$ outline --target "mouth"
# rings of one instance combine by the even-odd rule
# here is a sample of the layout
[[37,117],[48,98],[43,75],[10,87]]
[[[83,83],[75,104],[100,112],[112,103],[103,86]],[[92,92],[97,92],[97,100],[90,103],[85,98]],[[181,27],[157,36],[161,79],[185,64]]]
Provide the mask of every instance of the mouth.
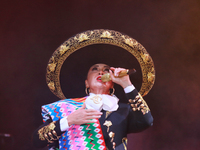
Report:
[[101,75],[100,75],[95,79],[99,82],[102,82],[101,77]]

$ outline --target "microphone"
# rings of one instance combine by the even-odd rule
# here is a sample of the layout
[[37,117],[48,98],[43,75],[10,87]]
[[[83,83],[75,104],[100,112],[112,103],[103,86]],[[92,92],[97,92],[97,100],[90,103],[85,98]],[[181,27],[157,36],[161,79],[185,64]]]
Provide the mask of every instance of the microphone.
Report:
[[[135,73],[137,71],[133,68],[133,69],[127,69],[127,70],[123,70],[119,73],[119,76],[117,76],[118,77],[120,78],[121,77]],[[101,76],[101,80],[102,80],[102,82],[107,82],[111,80],[110,73],[107,73]],[[116,77],[116,76],[115,77]]]

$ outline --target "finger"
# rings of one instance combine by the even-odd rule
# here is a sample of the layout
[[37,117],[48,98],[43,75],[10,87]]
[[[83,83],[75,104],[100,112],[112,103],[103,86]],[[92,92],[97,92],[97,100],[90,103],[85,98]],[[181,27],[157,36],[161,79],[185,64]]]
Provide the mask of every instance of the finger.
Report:
[[101,114],[103,113],[97,110],[91,109],[86,109],[85,112],[88,113],[97,114]]
[[85,102],[84,102],[81,108],[84,109],[86,108],[86,106]]
[[114,76],[118,77],[119,73],[119,69],[117,69],[119,68],[115,69]]
[[114,71],[116,69],[114,67],[110,67],[110,70]]
[[97,116],[101,117],[102,113],[86,113],[86,115],[84,116],[89,117],[96,116],[99,117]]
[[126,69],[120,68],[116,68],[114,73],[116,77],[117,76],[118,77],[121,71]]
[[[85,118],[86,117],[91,117],[96,116],[94,117],[100,118],[103,113],[95,110],[91,110],[91,111],[86,110],[84,113]],[[87,112],[86,113],[86,111],[87,111]],[[88,119],[89,118],[87,118],[87,119]]]
[[109,72],[112,80],[115,78],[113,72],[110,70]]
[[88,113],[103,113],[99,111],[94,109],[86,109],[85,111]]
[[120,72],[125,69],[121,68],[116,68],[112,67],[110,68],[111,72],[109,70],[110,74],[112,72],[114,76],[114,77],[118,77]]
[[114,68],[109,70],[112,70],[113,75],[116,76],[117,76],[117,72],[118,68]]
[[86,120],[97,119],[98,119],[102,116],[98,115],[92,115],[94,116],[89,116],[85,117]]
[[92,119],[90,120],[85,120],[84,123],[94,123],[98,121],[96,119]]

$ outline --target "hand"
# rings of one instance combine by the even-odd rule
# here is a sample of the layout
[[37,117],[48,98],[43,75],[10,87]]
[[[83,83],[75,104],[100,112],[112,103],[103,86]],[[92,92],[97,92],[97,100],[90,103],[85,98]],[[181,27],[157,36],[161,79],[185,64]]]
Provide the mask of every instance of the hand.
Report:
[[132,85],[131,81],[130,80],[129,75],[124,76],[119,78],[118,75],[119,77],[119,73],[123,70],[127,70],[123,68],[117,68],[111,67],[110,70],[110,74],[111,78],[114,83],[118,84],[124,88],[126,88],[128,86]]
[[67,117],[69,127],[70,126],[73,124],[79,125],[87,123],[95,123],[96,121],[92,119],[97,119],[101,117],[102,114],[103,113],[96,110],[90,109],[84,109],[86,108],[86,104],[84,102],[83,106],[72,113]]

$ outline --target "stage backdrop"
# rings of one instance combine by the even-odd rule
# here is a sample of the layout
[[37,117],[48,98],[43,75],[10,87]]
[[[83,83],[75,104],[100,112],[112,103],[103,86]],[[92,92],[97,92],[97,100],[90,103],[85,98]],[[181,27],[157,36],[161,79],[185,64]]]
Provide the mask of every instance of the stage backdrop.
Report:
[[[0,67],[1,71],[0,96],[0,149],[9,150],[36,150],[31,142],[32,133],[38,126],[42,124],[42,120],[40,107],[45,104],[53,102],[59,99],[51,93],[46,84],[45,78],[47,62],[52,54],[60,44],[75,34],[88,30],[95,29],[107,29],[119,31],[132,37],[142,44],[150,54],[155,63],[156,75],[156,81],[154,86],[148,95],[144,97],[150,107],[154,120],[154,125],[150,128],[143,132],[129,135],[128,146],[130,150],[180,150],[194,150],[200,148],[200,121],[199,117],[200,111],[199,107],[200,91],[200,68],[199,70],[200,56],[200,0],[131,0],[75,0],[71,1],[63,0],[56,1],[52,0],[33,1],[17,0],[8,1],[2,0],[0,7]],[[68,61],[71,65],[66,62],[61,71],[62,86],[66,97],[71,97],[84,96],[84,81],[86,75],[81,72],[74,73],[71,70],[81,67],[85,68],[88,66],[80,63],[83,58],[84,54],[77,52],[77,55],[71,56]],[[83,49],[87,51],[97,50],[99,54],[98,56],[113,59],[113,63],[119,61],[113,57],[123,57],[125,55],[116,55],[122,50],[113,46],[102,46],[100,50],[95,46],[91,46]],[[134,85],[139,89],[141,80],[140,74],[141,72],[136,60],[135,65],[130,67],[136,67],[138,72],[131,77]],[[110,55],[101,53],[101,49],[108,49],[113,51]],[[133,58],[127,58],[127,62],[134,60]],[[96,56],[91,53],[91,56]]]

